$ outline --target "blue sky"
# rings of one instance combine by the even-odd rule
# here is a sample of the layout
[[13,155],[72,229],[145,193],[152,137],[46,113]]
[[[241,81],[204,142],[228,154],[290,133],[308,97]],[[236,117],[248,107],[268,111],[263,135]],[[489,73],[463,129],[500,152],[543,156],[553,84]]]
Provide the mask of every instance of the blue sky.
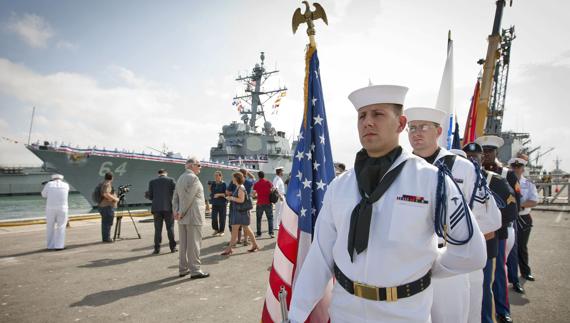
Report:
[[[215,145],[222,125],[239,118],[230,102],[241,86],[233,79],[240,73],[245,74],[259,61],[259,51],[266,51],[266,63],[269,68],[277,67],[281,72],[273,85],[286,85],[289,90],[278,115],[269,119],[277,128],[292,136],[299,128],[302,111],[303,52],[306,41],[304,27],[294,36],[291,31],[291,15],[301,3],[294,1],[0,1],[0,135],[26,141],[32,107],[37,108],[32,140],[52,140],[86,146],[143,150],[164,145],[175,151],[208,159],[209,147]],[[447,30],[452,29],[455,58],[455,106],[462,121],[465,116],[479,67],[475,62],[484,56],[495,10],[495,1],[427,1],[415,0],[357,1],[320,1],[327,11],[330,26],[317,22],[317,39],[334,159],[351,164],[359,145],[356,133],[355,114],[346,97],[351,91],[368,83],[398,83],[410,86],[407,105],[431,106],[435,103],[444,63]],[[557,148],[542,160],[551,169],[554,157],[560,156],[566,169],[570,169],[570,155],[564,138],[570,138],[570,130],[567,124],[570,114],[565,106],[570,99],[566,89],[570,83],[570,24],[564,16],[570,5],[563,1],[534,2],[514,1],[513,7],[505,9],[503,27],[516,25],[517,35],[513,48],[504,129],[532,132],[533,145]],[[1,142],[0,164],[29,164],[39,162],[22,147]],[[409,146],[404,136],[401,144]]]

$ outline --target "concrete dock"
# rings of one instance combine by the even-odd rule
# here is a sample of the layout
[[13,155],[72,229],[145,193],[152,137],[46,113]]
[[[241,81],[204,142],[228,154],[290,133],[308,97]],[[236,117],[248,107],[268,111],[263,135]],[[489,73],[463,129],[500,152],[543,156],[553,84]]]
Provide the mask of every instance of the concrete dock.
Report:
[[[267,225],[263,223],[264,233],[259,242],[261,251],[251,254],[246,252],[247,247],[239,246],[231,257],[219,256],[229,239],[228,233],[223,237],[212,237],[209,223],[203,227],[204,237],[202,252],[203,269],[211,274],[211,278],[195,280],[178,277],[178,252],[171,255],[164,232],[161,255],[151,255],[153,248],[153,223],[135,217],[142,239],[138,239],[130,219],[123,217],[122,240],[109,244],[100,243],[100,222],[96,219],[72,222],[72,227],[67,230],[66,249],[62,251],[46,251],[45,246],[45,225],[34,225],[0,228],[0,322],[91,322],[114,321],[147,322],[259,322],[268,280],[268,268],[271,264],[276,240],[266,235]],[[527,294],[521,295],[509,291],[514,322],[569,322],[570,314],[566,301],[570,296],[569,272],[570,212],[537,211],[533,213],[535,224],[531,236],[529,248],[535,282],[523,282]]]

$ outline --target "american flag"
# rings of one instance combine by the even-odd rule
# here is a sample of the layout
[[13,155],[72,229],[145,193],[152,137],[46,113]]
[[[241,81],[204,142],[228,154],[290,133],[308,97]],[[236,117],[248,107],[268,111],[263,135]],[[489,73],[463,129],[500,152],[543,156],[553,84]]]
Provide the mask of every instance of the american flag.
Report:
[[[287,290],[287,308],[289,308],[292,294],[297,291],[292,290],[296,275],[300,270],[311,243],[317,217],[322,206],[322,202],[328,185],[335,176],[333,161],[330,146],[317,52],[315,47],[309,47],[306,54],[305,99],[304,115],[291,171],[291,177],[287,190],[285,203],[271,270],[268,287],[262,314],[262,322],[282,322],[279,300],[279,291],[282,286]],[[316,306],[308,321],[319,322],[328,322],[328,302],[330,298],[330,293],[326,293],[326,297]]]

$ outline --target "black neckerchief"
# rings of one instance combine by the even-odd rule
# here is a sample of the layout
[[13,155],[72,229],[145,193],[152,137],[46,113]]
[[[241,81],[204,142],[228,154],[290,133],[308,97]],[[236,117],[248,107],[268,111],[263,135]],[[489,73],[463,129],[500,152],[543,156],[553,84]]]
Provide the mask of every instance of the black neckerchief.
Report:
[[369,197],[376,188],[381,179],[385,174],[394,162],[400,155],[402,151],[402,149],[399,145],[387,154],[381,157],[369,157],[365,149],[363,149],[357,153],[354,166],[357,178],[358,185],[361,190],[365,192]]
[[387,174],[387,172],[394,162],[402,154],[402,149],[400,145],[384,156],[376,158],[370,157],[364,149],[358,152],[355,161],[355,171],[361,199],[352,211],[348,239],[348,251],[352,262],[354,251],[359,254],[366,249],[368,245],[369,235],[373,204],[380,199],[399,174],[403,167],[406,161],[401,163]]
[[441,150],[441,149],[439,146],[436,151],[431,155],[427,157],[423,157],[418,155],[420,157],[430,164],[432,164],[433,165],[436,160],[436,159],[439,154]]

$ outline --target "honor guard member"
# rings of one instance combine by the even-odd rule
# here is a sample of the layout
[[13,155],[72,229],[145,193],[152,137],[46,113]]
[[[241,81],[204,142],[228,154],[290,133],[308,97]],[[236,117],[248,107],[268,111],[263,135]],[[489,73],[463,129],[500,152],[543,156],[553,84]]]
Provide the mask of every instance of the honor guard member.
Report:
[[[516,217],[518,208],[514,191],[507,181],[500,175],[482,168],[482,173],[495,197],[496,201],[501,204],[502,225],[500,229],[496,231],[493,239],[487,239],[487,246],[488,260],[484,272],[483,296],[482,311],[482,322],[496,322],[496,318],[501,322],[512,322],[510,315],[510,311],[499,311],[496,304],[500,302],[508,305],[507,295],[506,266],[506,256],[505,252],[508,227]],[[477,143],[470,143],[463,147],[469,158],[483,165],[484,148]],[[497,147],[501,142],[501,138],[495,136]]]
[[[422,159],[402,149],[399,145],[399,134],[406,128],[406,117],[401,114],[407,88],[393,85],[377,85],[358,89],[348,96],[356,109],[359,138],[363,148],[357,153],[354,167],[333,180],[330,184],[324,197],[323,206],[317,219],[313,241],[295,283],[291,303],[289,317],[292,322],[304,322],[321,298],[333,274],[335,279],[329,311],[331,322],[429,322],[433,293],[431,277],[445,277],[470,272],[484,267],[486,255],[483,235],[453,180]],[[442,253],[438,252],[436,234],[446,237],[450,244]]]
[[[473,214],[483,234],[492,233],[501,227],[501,214],[487,187],[480,179],[480,170],[475,168],[474,164],[468,160],[460,157],[443,148],[438,146],[438,141],[443,131],[441,124],[447,120],[447,113],[438,109],[422,107],[413,107],[405,110],[404,114],[409,122],[407,128],[409,141],[413,149],[413,153],[434,165],[441,163],[450,171],[453,179],[459,187]],[[472,321],[480,321],[482,298],[483,270],[477,270],[467,274],[458,275],[442,279],[434,279],[432,283],[434,291],[434,299],[431,311],[432,321],[440,323],[467,323],[469,316],[473,317]],[[444,239],[440,237],[438,247],[445,248]]]
[[532,226],[531,208],[537,205],[538,201],[538,195],[536,187],[531,181],[524,176],[524,169],[527,163],[526,156],[521,156],[521,158],[513,158],[508,162],[511,168],[518,178],[519,180],[521,191],[521,201],[518,222],[517,242],[518,248],[518,262],[521,274],[522,277],[529,281],[534,281],[528,258],[528,250],[527,246]]

